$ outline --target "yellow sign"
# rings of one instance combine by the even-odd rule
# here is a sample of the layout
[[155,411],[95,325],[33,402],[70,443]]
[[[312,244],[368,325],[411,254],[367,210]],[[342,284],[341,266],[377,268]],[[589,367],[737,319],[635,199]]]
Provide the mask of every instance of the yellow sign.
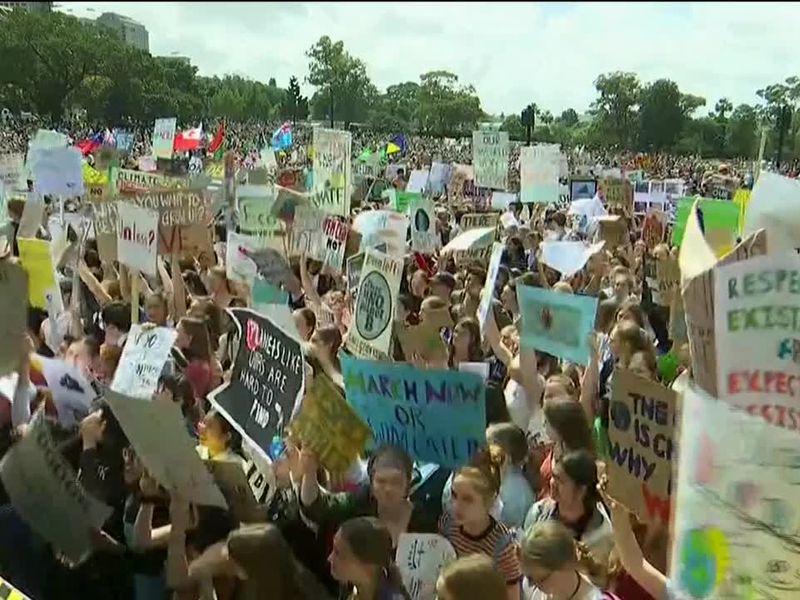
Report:
[[8,581],[0,577],[0,600],[30,600],[30,598],[11,585]]
[[28,275],[29,283],[29,301],[32,306],[44,309],[48,309],[47,296],[57,285],[50,249],[50,243],[45,240],[18,238],[19,255],[22,265]]

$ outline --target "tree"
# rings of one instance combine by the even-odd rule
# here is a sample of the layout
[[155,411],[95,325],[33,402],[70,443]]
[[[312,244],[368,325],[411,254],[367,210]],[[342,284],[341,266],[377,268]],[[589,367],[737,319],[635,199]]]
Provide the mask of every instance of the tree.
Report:
[[469,133],[484,114],[480,106],[480,101],[473,86],[461,86],[458,82],[458,76],[447,71],[431,71],[420,76],[420,87],[418,97],[418,114],[420,127],[423,131],[436,135],[452,135]]
[[715,116],[719,121],[725,121],[729,113],[733,110],[733,106],[731,102],[726,98],[720,98],[715,105],[714,112],[711,116]]
[[526,129],[522,123],[521,116],[518,114],[509,114],[503,121],[500,128],[504,131],[508,132],[510,140],[523,141],[526,139]]
[[371,126],[380,131],[409,131],[417,128],[418,114],[418,99],[421,86],[415,82],[405,82],[388,86],[385,93],[378,96],[375,101],[372,108],[369,121]]
[[569,109],[564,110],[558,118],[558,120],[563,126],[568,127],[576,126],[579,122],[579,117],[576,111],[571,108],[567,108]]
[[682,95],[676,83],[670,80],[660,79],[643,88],[639,95],[639,146],[644,149],[651,149],[659,151],[672,148],[679,137],[684,125],[685,115],[681,101]]
[[599,122],[600,127],[608,137],[607,142],[614,143],[627,147],[631,141],[641,86],[635,73],[619,72],[601,75],[596,79],[594,84],[600,96],[592,105],[592,113]]
[[300,86],[297,77],[291,75],[288,87],[281,105],[281,112],[282,118],[291,120],[294,125],[299,120],[307,119],[308,114],[308,99],[301,94]]
[[758,146],[760,139],[758,124],[757,113],[753,107],[745,104],[742,104],[733,109],[728,122],[728,137],[726,145],[728,150],[728,155],[734,157],[753,157],[757,156]]

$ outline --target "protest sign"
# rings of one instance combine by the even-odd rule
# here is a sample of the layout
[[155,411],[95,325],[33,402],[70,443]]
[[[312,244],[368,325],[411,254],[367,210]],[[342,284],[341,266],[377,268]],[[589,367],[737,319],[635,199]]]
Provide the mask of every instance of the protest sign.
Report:
[[[202,463],[209,472],[227,504],[230,514],[238,523],[253,523],[263,519],[264,511],[258,504],[253,487],[250,483],[249,472],[249,467],[237,454],[232,458],[216,458],[212,459],[203,457]],[[203,454],[205,448],[198,445],[196,454]]]
[[507,192],[493,191],[491,198],[491,209],[502,211],[508,210],[511,204],[517,202],[517,195],[513,193]]
[[433,600],[437,599],[436,584],[441,570],[448,564],[456,559],[456,553],[449,541],[445,537],[436,534],[402,533],[398,539],[395,561],[401,573],[404,585],[410,596],[411,600]]
[[289,265],[284,257],[278,252],[271,248],[264,248],[254,251],[250,249],[247,245],[238,245],[238,249],[235,245],[233,250],[236,250],[255,264],[257,272],[260,276],[275,285],[286,287],[294,276]]
[[677,202],[676,217],[672,235],[672,246],[681,246],[688,218],[696,200],[703,215],[703,225],[704,237],[717,256],[721,256],[728,252],[733,246],[739,233],[740,223],[739,225],[740,210],[738,206],[729,201],[717,200],[702,198],[682,198]]
[[291,422],[291,432],[298,437],[304,447],[310,448],[318,457],[321,465],[333,474],[344,474],[351,466],[363,449],[370,436],[370,429],[354,411],[345,400],[342,391],[324,374],[317,374],[309,388],[297,417]]
[[742,230],[744,234],[750,234],[763,227],[768,233],[769,253],[796,251],[800,250],[800,213],[797,209],[800,196],[800,183],[797,179],[786,177],[770,172],[762,172],[754,185],[747,204],[741,196],[736,206],[740,206],[740,214],[746,214]]
[[633,212],[634,195],[632,183],[623,179],[603,179],[600,183],[600,188],[605,198],[606,206],[609,212],[613,214],[618,214],[630,217]]
[[58,419],[61,424],[68,427],[79,423],[90,411],[97,394],[78,366],[71,362],[56,358],[48,358],[36,354],[31,356],[31,366],[32,380],[38,384],[47,387],[51,394],[54,407],[58,415]]
[[306,341],[301,338],[294,320],[292,311],[289,305],[289,293],[262,278],[255,278],[251,286],[251,300],[250,305],[252,309],[268,319],[295,340],[299,342]]
[[132,397],[146,400],[151,399],[156,392],[159,380],[174,343],[177,337],[177,333],[175,329],[145,325],[133,324],[128,335],[110,388],[114,391]]
[[186,187],[187,181],[186,179],[174,177],[169,177],[156,173],[149,173],[141,171],[125,169],[116,169],[116,189],[119,194],[130,194],[143,193],[154,190],[173,189]]
[[87,493],[79,483],[76,474],[69,465],[51,435],[44,411],[40,409],[34,416],[25,435],[10,448],[0,463],[0,478],[13,507],[22,519],[45,541],[52,545],[55,551],[65,555],[71,561],[77,563],[94,551],[90,531],[100,529],[113,511]]
[[372,211],[364,211],[358,214],[353,221],[352,229],[361,235],[360,251],[372,248],[383,248],[383,252],[392,256],[404,256],[406,246],[406,236],[409,224],[409,217],[390,210],[376,210]]
[[[5,154],[0,154],[0,180],[4,185],[8,195],[15,191],[27,190],[27,183],[24,179],[24,155],[21,153],[15,153]],[[22,186],[23,182],[26,185]]]
[[32,167],[32,176],[34,180],[34,190],[41,196],[49,195],[67,197],[79,196],[84,193],[83,176],[80,151],[74,147],[61,147],[42,150],[37,154],[37,158]]
[[496,228],[500,219],[500,214],[496,212],[485,212],[483,213],[472,213],[466,214],[461,217],[460,225],[462,232],[481,228]]
[[148,472],[158,483],[171,492],[176,492],[194,504],[227,508],[227,503],[196,451],[193,439],[189,436],[179,403],[161,399],[149,400],[135,398],[119,392],[108,390],[104,397],[113,412],[134,450]]
[[509,141],[508,132],[483,130],[473,132],[473,163],[475,170],[475,186],[485,188],[507,190]]
[[697,385],[711,395],[718,398],[717,363],[717,347],[715,331],[715,265],[728,265],[766,253],[767,245],[767,237],[764,230],[752,234],[740,243],[727,255],[718,261],[705,239],[699,225],[696,215],[693,210],[689,217],[679,256],[679,263],[681,282],[681,292],[685,314],[685,320],[692,365],[692,376]]
[[28,283],[26,272],[22,266],[3,259],[0,263],[0,315],[0,370],[0,376],[16,371],[19,361],[21,344],[27,329]]
[[797,525],[799,517],[797,432],[781,430],[766,424],[759,418],[747,415],[689,385],[683,396],[675,501],[669,581],[677,597],[719,600],[728,598],[786,600],[797,598],[799,589],[796,571],[799,556]]
[[796,417],[800,417],[800,403],[794,399],[793,383],[800,369],[800,336],[794,321],[800,293],[800,263],[796,253],[789,254],[771,254],[715,268],[715,330],[717,353],[718,398],[760,416],[777,427],[796,428]]
[[598,300],[594,297],[566,294],[544,289],[517,285],[517,294],[522,320],[522,329],[520,333],[520,342],[524,347],[545,352],[564,359],[584,365],[588,364],[589,354],[588,339],[589,333],[593,331]]
[[369,424],[375,445],[394,444],[403,448],[415,460],[435,463],[445,468],[455,468],[465,464],[478,448],[485,445],[485,386],[483,380],[473,373],[417,369],[409,364],[382,363],[343,356],[341,361],[347,400],[359,415]]
[[30,597],[22,593],[7,580],[0,576],[0,600],[32,600]]
[[348,258],[346,262],[346,270],[348,291],[354,299],[357,297],[357,291],[361,276],[364,260],[364,252],[360,252]]
[[[256,236],[269,240],[281,237],[282,232],[281,220],[275,215],[273,211],[278,195],[278,189],[273,185],[244,185],[236,187],[236,198],[240,232],[247,235]],[[282,242],[279,240],[269,245],[277,250],[282,250]]]
[[129,201],[139,207],[155,210],[159,213],[158,253],[167,256],[175,252],[188,256],[196,256],[202,251],[211,248],[211,231],[209,227],[211,216],[208,203],[202,192],[187,190],[178,190],[174,191],[153,192],[131,196]]
[[262,249],[264,245],[263,239],[253,236],[240,234],[231,230],[227,232],[227,242],[225,250],[225,257],[226,276],[230,279],[247,283],[247,285],[252,287],[253,281],[257,277],[258,270],[255,262],[240,250],[245,249],[249,252],[255,253]]
[[296,404],[302,392],[304,375],[303,360],[300,344],[268,319],[249,309],[229,309],[228,313],[236,325],[240,341],[230,381],[211,392],[208,397],[211,402],[241,434],[249,440],[267,456],[273,436],[283,434],[284,425],[291,419]]
[[403,260],[386,255],[370,249],[366,250],[358,289],[353,317],[354,322],[348,333],[347,346],[356,356],[367,357],[384,357],[390,354],[392,331],[391,325],[395,317],[397,296],[399,292],[403,268]]
[[570,181],[570,198],[572,202],[580,199],[593,198],[597,192],[597,180],[592,178],[572,178]]
[[290,257],[304,255],[329,266],[335,273],[341,272],[344,258],[348,227],[336,217],[324,213],[312,206],[298,206],[295,211],[295,217],[292,230]]
[[428,187],[426,192],[434,196],[439,196],[444,192],[446,183],[450,181],[450,165],[442,162],[433,162],[431,167],[430,174],[428,181]]
[[409,207],[411,234],[411,246],[413,251],[425,254],[432,254],[438,249],[441,244],[441,239],[436,230],[436,219],[433,202],[430,199],[419,197],[412,201]]
[[136,206],[120,200],[117,204],[118,223],[117,230],[117,255],[120,263],[151,276],[157,276],[157,240],[159,217],[157,211]]
[[477,314],[481,332],[485,331],[485,325],[495,297],[495,291],[496,281],[505,246],[500,243],[494,243],[492,247],[492,251],[488,266],[486,280],[482,292]]
[[351,186],[351,134],[347,132],[316,127],[313,131],[313,145],[314,149],[313,166],[314,177],[312,194],[321,210],[328,213],[349,217]]
[[598,225],[597,238],[605,242],[607,247],[612,249],[625,244],[628,235],[627,224],[625,220],[619,215],[608,215],[606,216],[599,216],[594,219]]
[[413,170],[410,175],[405,191],[411,193],[424,193],[428,183],[429,175],[428,169],[422,170]]
[[541,242],[542,255],[541,259],[546,265],[560,272],[563,277],[570,277],[582,269],[593,255],[602,250],[605,244],[603,241],[589,245],[582,242],[564,241],[548,241]]
[[45,212],[45,204],[43,198],[37,194],[31,193],[25,202],[22,215],[17,233],[17,238],[36,238],[43,224]]
[[520,201],[524,203],[542,203],[549,204],[556,203],[559,198],[559,181],[560,153],[558,145],[542,144],[522,147],[520,151]]
[[154,129],[152,139],[152,154],[154,158],[171,160],[173,153],[174,140],[177,122],[175,118],[160,118],[155,120]]
[[403,214],[408,214],[408,211],[410,204],[421,197],[421,193],[390,189],[388,190],[391,194],[392,200],[390,203],[396,212]]
[[677,399],[675,392],[655,382],[638,376],[631,372],[617,369],[614,373],[608,432],[610,447],[610,456],[607,462],[610,494],[639,517],[642,522],[660,521],[665,524],[669,522],[670,512],[672,461],[675,451],[675,427]]
[[106,196],[104,187],[90,186],[89,198],[92,208],[93,226],[101,260],[105,262],[112,262],[117,260],[117,230],[118,220],[117,201],[110,201]]
[[50,243],[44,240],[18,238],[18,244],[20,261],[28,276],[28,297],[32,306],[47,310],[54,306],[59,314],[63,310],[63,302],[50,249]]

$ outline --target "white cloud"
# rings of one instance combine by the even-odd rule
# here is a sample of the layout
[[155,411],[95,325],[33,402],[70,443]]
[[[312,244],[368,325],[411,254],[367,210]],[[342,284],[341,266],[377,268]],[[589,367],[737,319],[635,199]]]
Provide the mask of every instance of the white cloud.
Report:
[[263,81],[273,76],[284,87],[292,74],[302,79],[308,73],[305,52],[321,35],[343,40],[348,51],[364,60],[374,82],[381,88],[402,81],[417,80],[421,73],[445,68],[477,88],[485,110],[492,112],[518,112],[531,101],[557,114],[568,106],[584,112],[596,94],[593,83],[598,74],[618,70],[635,71],[644,83],[661,77],[675,80],[683,91],[705,97],[710,107],[723,95],[736,103],[756,101],[755,90],[800,72],[800,53],[796,52],[796,27],[800,20],[800,3],[778,3],[382,3],[274,2],[270,3],[112,2],[69,2],[61,8],[79,16],[97,16],[106,11],[121,13],[143,23],[149,30],[151,51],[158,55],[187,55],[205,76],[237,72]]

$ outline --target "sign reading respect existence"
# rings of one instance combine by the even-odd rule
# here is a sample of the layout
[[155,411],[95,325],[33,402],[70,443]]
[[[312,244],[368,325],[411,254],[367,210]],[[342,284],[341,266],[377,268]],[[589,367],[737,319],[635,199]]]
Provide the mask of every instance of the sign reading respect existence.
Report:
[[352,183],[351,176],[351,150],[352,138],[349,132],[321,128],[317,127],[313,132],[313,144],[314,152],[313,163],[314,177],[312,194],[321,210],[328,213],[349,217],[350,199]]
[[375,362],[342,356],[342,369],[347,400],[359,415],[369,424],[375,445],[392,444],[403,447],[414,460],[435,463],[447,468],[455,468],[466,463],[476,450],[485,444],[485,387],[483,379],[476,374],[456,371],[421,370],[405,364]]
[[503,190],[507,188],[509,141],[507,132],[483,130],[473,132],[473,164],[475,168],[475,186],[480,187]]
[[674,441],[677,395],[672,391],[656,383],[624,370],[615,370],[608,432],[610,444],[610,458],[608,462],[610,494],[645,522],[659,520],[664,523],[669,522],[670,509],[672,461],[676,450]]
[[208,397],[211,402],[243,436],[248,439],[267,456],[274,435],[282,435],[284,427],[290,420],[302,391],[304,378],[303,359],[300,344],[268,319],[251,310],[236,308],[227,311],[236,324],[240,341],[232,372],[231,380],[213,391]]

